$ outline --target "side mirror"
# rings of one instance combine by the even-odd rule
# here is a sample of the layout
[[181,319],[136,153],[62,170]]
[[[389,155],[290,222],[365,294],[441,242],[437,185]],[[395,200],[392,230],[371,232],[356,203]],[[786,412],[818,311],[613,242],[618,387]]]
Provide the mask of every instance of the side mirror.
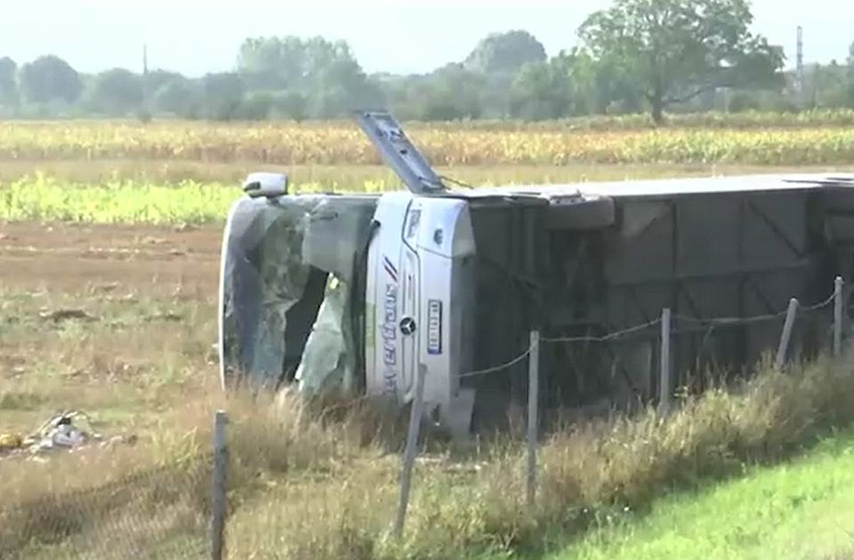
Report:
[[288,194],[288,180],[287,175],[279,173],[265,172],[250,173],[243,184],[243,190],[252,198],[257,198],[263,196],[269,198],[274,198]]

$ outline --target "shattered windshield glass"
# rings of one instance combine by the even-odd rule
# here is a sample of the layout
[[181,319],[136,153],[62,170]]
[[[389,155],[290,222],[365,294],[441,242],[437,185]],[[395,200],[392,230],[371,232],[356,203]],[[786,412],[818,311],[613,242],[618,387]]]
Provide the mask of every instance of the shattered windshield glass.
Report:
[[358,367],[357,343],[361,296],[354,297],[363,287],[363,259],[376,202],[376,198],[321,195],[280,197],[275,200],[245,199],[238,202],[231,213],[223,249],[220,338],[223,384],[230,387],[248,381],[254,386],[278,388],[283,384],[297,381],[301,391],[313,394],[331,387],[352,388]]

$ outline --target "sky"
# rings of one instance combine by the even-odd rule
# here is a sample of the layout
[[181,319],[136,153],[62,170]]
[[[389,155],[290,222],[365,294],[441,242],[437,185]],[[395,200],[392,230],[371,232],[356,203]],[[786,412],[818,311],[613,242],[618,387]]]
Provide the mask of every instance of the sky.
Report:
[[[234,0],[7,0],[0,17],[0,56],[10,56],[21,64],[44,54],[57,54],[82,72],[98,72],[112,67],[141,68],[142,44],[148,45],[150,67],[174,70],[193,76],[234,69],[239,44],[247,37],[278,35],[315,36],[346,40],[367,72],[426,73],[448,62],[462,60],[484,35],[521,28],[537,36],[550,56],[576,44],[576,29],[590,12],[609,6],[610,0],[526,0],[522,1],[478,0],[307,0]],[[805,62],[844,61],[854,37],[854,3],[849,0],[753,0],[754,30],[766,35],[772,43],[784,46],[789,66],[794,64],[797,25],[803,25]]]

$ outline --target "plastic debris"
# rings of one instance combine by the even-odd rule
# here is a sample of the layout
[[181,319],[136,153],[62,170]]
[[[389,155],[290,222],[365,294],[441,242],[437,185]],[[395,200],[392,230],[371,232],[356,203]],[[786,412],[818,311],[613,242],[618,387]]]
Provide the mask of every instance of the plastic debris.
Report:
[[45,310],[40,313],[40,317],[45,320],[56,322],[60,322],[70,320],[93,321],[96,319],[85,311],[80,309],[58,309],[60,310],[49,311]]
[[[24,442],[25,447],[30,451],[35,453],[57,449],[74,449],[84,445],[92,439],[102,439],[99,435],[92,432],[88,416],[84,413],[77,411],[70,411],[55,415],[42,425],[37,432],[28,437]],[[89,427],[88,431],[75,424],[76,419],[83,419]]]
[[34,459],[47,453],[59,451],[73,452],[96,444],[102,448],[113,447],[117,445],[134,445],[138,438],[134,435],[117,435],[107,438],[93,430],[88,415],[79,411],[67,411],[53,416],[44,423],[32,434],[23,439],[15,434],[0,434],[0,453],[13,455],[28,453]]

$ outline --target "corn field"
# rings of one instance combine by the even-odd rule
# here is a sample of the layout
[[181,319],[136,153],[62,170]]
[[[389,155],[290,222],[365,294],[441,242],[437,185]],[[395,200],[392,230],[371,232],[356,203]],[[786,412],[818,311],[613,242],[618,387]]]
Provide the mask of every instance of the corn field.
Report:
[[[527,165],[615,164],[708,163],[759,165],[822,165],[849,164],[854,158],[854,127],[807,124],[803,126],[787,126],[783,115],[782,125],[770,127],[758,124],[739,128],[675,126],[659,129],[615,125],[612,129],[574,128],[556,121],[551,123],[490,125],[486,123],[443,125],[412,124],[405,126],[414,141],[435,166],[494,165],[498,164]],[[380,163],[378,154],[355,124],[342,122],[310,123],[256,123],[222,124],[176,121],[145,125],[129,122],[93,121],[0,122],[0,161],[42,162],[60,160],[95,161],[102,160],[183,161],[218,163],[251,162],[284,165],[372,165]]]

